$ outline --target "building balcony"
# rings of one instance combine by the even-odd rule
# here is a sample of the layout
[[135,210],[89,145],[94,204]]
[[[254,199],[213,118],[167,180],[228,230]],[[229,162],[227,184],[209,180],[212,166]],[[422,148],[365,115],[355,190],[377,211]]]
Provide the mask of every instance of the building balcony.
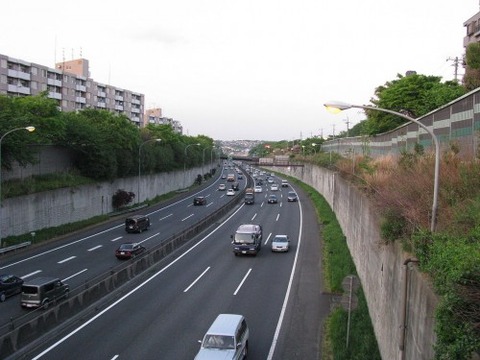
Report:
[[29,95],[31,94],[30,89],[31,88],[20,85],[14,85],[10,84],[8,85],[8,89],[7,91],[11,93],[16,93],[20,94]]
[[82,85],[78,85],[78,83],[75,87],[75,90],[83,92],[86,92],[86,86]]
[[115,98],[113,99],[120,101],[124,101],[124,97],[119,95],[115,95]]
[[82,104],[86,104],[86,99],[82,97],[78,97],[78,95],[75,99],[75,102],[78,103]]
[[58,87],[62,87],[62,82],[63,81],[59,80],[48,78],[47,80],[47,84],[50,85]]
[[48,97],[51,98],[59,100],[63,99],[62,98],[62,94],[57,92],[49,92]]
[[115,105],[114,109],[118,111],[122,111],[122,112],[124,111],[124,107],[120,105]]
[[16,70],[8,69],[8,76],[11,77],[24,80],[30,81],[31,79],[31,75],[28,73]]
[[98,102],[97,104],[97,108],[100,108],[105,109],[106,107],[106,106],[105,102]]
[[103,91],[98,91],[97,94],[98,98],[99,97],[105,98],[106,97],[106,93]]

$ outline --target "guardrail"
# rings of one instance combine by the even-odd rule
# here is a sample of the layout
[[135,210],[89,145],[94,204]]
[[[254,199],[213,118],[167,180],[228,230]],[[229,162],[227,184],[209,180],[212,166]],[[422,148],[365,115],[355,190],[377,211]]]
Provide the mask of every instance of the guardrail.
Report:
[[31,241],[27,241],[22,243],[0,248],[0,255],[2,255],[8,252],[13,251],[27,247],[31,245]]
[[46,333],[58,326],[68,325],[70,321],[74,322],[78,316],[84,317],[96,312],[115,297],[124,285],[131,284],[131,280],[150,274],[154,267],[159,266],[166,257],[174,251],[187,244],[203,231],[214,225],[216,221],[223,218],[242,201],[245,190],[238,193],[235,199],[189,228],[180,233],[171,237],[142,255],[125,263],[111,269],[109,271],[87,281],[83,284],[71,290],[68,299],[46,310],[38,309],[31,311],[25,315],[10,320],[10,322],[0,326],[0,354],[6,359],[13,355],[17,358],[23,358],[29,350],[35,347],[36,342],[42,343]]

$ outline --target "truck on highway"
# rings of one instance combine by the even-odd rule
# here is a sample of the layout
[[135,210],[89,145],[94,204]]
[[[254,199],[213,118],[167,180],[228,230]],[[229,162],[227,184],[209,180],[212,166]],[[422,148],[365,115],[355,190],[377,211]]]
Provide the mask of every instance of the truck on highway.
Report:
[[232,240],[233,250],[235,256],[242,255],[252,255],[256,256],[261,249],[262,237],[262,226],[255,224],[244,224],[239,226],[234,235],[231,236]]
[[253,188],[247,188],[245,191],[244,203],[247,205],[254,204],[255,200],[255,197]]

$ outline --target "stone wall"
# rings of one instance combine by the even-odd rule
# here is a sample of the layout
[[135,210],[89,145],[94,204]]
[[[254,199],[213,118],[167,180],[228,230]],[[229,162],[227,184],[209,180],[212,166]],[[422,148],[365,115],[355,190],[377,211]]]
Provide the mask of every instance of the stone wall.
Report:
[[403,252],[399,244],[385,244],[380,237],[380,217],[371,203],[358,189],[340,177],[337,173],[306,163],[304,167],[277,167],[269,169],[294,177],[311,186],[321,193],[334,211],[344,234],[367,300],[369,310],[382,358],[387,359],[433,359],[434,355],[433,345],[436,339],[434,332],[434,311],[438,301],[425,275],[419,272],[413,261],[407,266],[403,263],[412,256]]
[[113,212],[112,197],[115,192],[120,189],[138,194],[140,188],[140,203],[150,198],[184,188],[183,184],[184,180],[189,186],[193,183],[199,173],[203,173],[203,169],[199,167],[186,170],[185,177],[183,170],[155,175],[141,175],[140,181],[137,177],[124,178],[109,182],[104,182],[86,186],[65,188],[52,191],[48,191],[19,197],[4,199],[1,204],[1,237],[4,238],[13,235],[19,235],[29,233],[41,229],[79,221]]

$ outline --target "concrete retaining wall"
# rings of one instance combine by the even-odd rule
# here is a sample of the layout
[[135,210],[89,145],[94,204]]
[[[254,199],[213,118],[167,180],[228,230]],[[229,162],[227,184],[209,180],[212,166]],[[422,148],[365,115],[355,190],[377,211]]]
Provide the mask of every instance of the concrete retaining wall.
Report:
[[[73,187],[38,193],[19,197],[4,199],[1,204],[1,215],[0,222],[2,239],[8,236],[30,233],[43,228],[52,227],[74,222],[113,212],[112,197],[115,192],[120,189],[138,194],[140,188],[140,203],[150,198],[184,188],[184,180],[187,185],[192,185],[198,174],[203,174],[203,169],[199,167],[186,170],[185,177],[183,170],[155,175],[141,175],[140,182],[138,176],[129,178],[118,179],[112,182],[106,182],[75,188]],[[137,202],[138,197],[133,201]]]
[[[420,273],[414,264],[404,265],[405,260],[412,256],[403,252],[399,244],[385,244],[381,241],[379,226],[380,216],[367,198],[355,187],[344,180],[337,173],[306,163],[304,167],[276,167],[271,169],[299,179],[314,188],[323,195],[334,211],[344,234],[366,296],[369,310],[382,358],[387,359],[433,359],[434,353],[433,346],[436,340],[434,332],[434,311],[438,300],[424,274]],[[405,330],[405,340],[402,341],[402,331]],[[402,315],[406,309],[405,322]]]

